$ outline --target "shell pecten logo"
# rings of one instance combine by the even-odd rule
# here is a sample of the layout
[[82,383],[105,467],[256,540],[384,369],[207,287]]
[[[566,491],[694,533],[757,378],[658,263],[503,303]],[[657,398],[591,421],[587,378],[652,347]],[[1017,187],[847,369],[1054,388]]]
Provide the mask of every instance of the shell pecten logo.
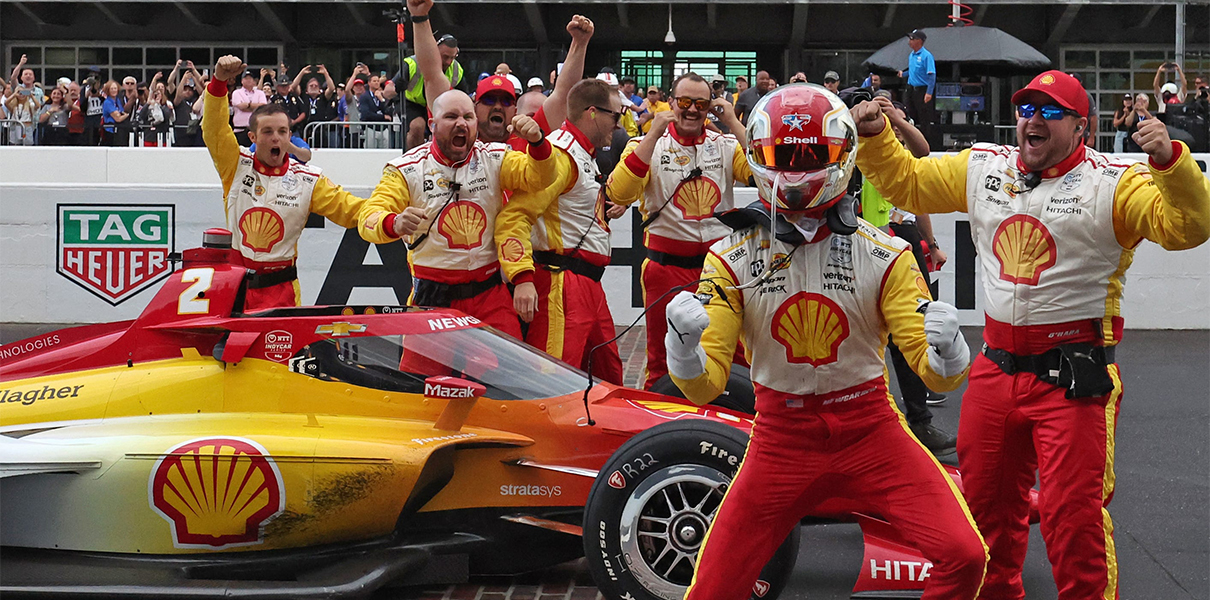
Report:
[[151,508],[170,524],[174,547],[185,548],[221,549],[263,543],[263,527],[285,509],[285,492],[281,473],[266,449],[252,440],[233,437],[214,437],[188,441],[170,449],[154,464],[148,484]]
[[1034,217],[1027,215],[1017,214],[1003,221],[997,229],[993,240],[993,251],[1000,264],[999,278],[1015,284],[1032,286],[1037,285],[1042,273],[1056,263],[1057,251],[1053,237],[1044,224]]
[[470,201],[460,201],[452,204],[441,216],[438,222],[438,230],[446,239],[451,249],[472,249],[481,246],[484,233],[487,227],[487,218],[483,209],[475,203]]
[[269,252],[284,236],[284,224],[281,217],[275,212],[265,207],[256,207],[242,213],[239,224],[242,240],[242,245],[258,252]]
[[501,254],[504,259],[509,262],[517,262],[524,256],[524,247],[521,241],[515,238],[507,238],[501,246]]
[[685,219],[698,221],[713,217],[715,210],[721,201],[721,194],[718,186],[710,179],[703,177],[696,177],[679,185],[674,193],[673,202],[681,211]]
[[1047,74],[1042,77],[1038,82],[1042,85],[1052,85],[1055,81],[1054,75]]
[[819,366],[837,361],[839,345],[849,336],[850,328],[847,317],[836,302],[820,293],[799,292],[781,304],[774,313],[771,326],[771,336],[786,348],[786,360],[791,363],[802,363]]

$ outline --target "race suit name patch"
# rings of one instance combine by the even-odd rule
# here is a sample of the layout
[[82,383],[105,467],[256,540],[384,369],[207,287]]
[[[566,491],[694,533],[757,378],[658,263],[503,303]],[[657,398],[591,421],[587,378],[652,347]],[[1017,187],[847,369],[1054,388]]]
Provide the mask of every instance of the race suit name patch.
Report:
[[19,402],[24,405],[30,405],[39,400],[78,397],[79,392],[83,385],[65,386],[58,387],[46,386],[24,390],[0,389],[0,403],[14,403]]

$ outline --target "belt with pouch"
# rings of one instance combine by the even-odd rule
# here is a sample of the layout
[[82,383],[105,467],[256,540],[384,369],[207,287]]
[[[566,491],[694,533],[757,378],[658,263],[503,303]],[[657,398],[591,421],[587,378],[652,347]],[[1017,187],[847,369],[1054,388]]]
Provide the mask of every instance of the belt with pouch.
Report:
[[551,251],[534,251],[534,258],[535,262],[552,272],[567,271],[590,278],[596,282],[600,281],[605,271],[605,267],[595,265],[583,259],[573,256],[559,254]]
[[418,306],[449,307],[453,301],[470,299],[490,290],[502,282],[496,274],[487,280],[456,284],[449,284],[425,279],[413,278],[413,289],[412,304]]
[[246,281],[246,287],[250,289],[260,289],[272,287],[280,284],[297,280],[298,274],[296,266],[292,265],[284,268],[270,271],[256,271],[248,270],[245,277]]
[[705,254],[692,256],[681,256],[648,249],[647,256],[652,261],[665,266],[672,266],[687,269],[701,269],[704,263],[706,256]]
[[994,363],[1006,374],[1029,373],[1037,376],[1039,380],[1066,389],[1065,396],[1070,399],[1103,397],[1114,389],[1114,384],[1107,370],[1108,365],[1116,362],[1116,347],[1097,346],[1089,343],[1074,343],[1061,345],[1037,355],[1016,355],[1007,351],[990,347],[985,343],[980,352]]

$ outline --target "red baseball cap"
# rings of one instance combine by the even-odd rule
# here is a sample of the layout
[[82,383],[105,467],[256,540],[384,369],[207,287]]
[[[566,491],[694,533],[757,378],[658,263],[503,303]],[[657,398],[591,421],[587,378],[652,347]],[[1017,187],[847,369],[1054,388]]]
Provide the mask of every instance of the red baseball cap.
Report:
[[1089,103],[1087,91],[1079,81],[1072,76],[1057,70],[1051,70],[1040,74],[1036,77],[1026,86],[1013,94],[1011,101],[1015,106],[1022,103],[1026,94],[1030,91],[1038,91],[1048,96],[1060,106],[1076,112],[1081,116],[1087,118],[1089,110]]
[[488,93],[498,91],[506,94],[515,100],[516,96],[515,90],[510,80],[503,76],[493,75],[484,78],[478,82],[475,98],[478,100]]

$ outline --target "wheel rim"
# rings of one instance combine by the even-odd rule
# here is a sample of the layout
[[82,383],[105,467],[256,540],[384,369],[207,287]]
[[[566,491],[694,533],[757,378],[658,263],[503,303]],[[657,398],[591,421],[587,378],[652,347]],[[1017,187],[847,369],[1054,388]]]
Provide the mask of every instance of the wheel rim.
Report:
[[619,527],[620,543],[626,568],[630,569],[635,578],[654,596],[668,600],[681,600],[692,578],[698,552],[731,479],[716,469],[701,465],[690,464],[665,467],[648,476],[628,497],[623,508]]

